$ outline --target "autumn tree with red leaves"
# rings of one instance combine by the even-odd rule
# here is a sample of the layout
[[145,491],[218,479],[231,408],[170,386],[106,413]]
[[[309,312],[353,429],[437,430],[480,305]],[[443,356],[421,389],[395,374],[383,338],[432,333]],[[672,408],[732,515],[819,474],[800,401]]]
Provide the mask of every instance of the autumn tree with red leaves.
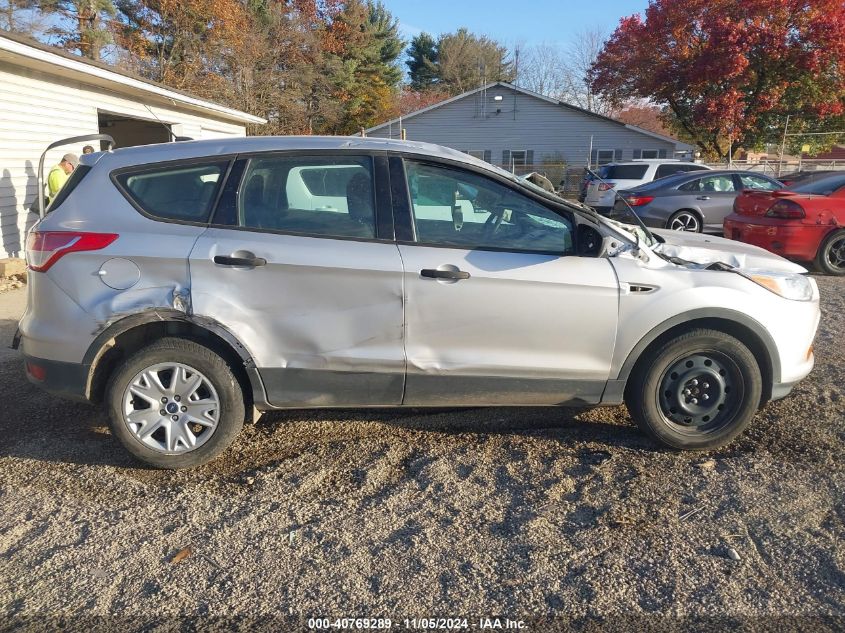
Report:
[[694,141],[705,153],[723,158],[737,148],[753,149],[776,139],[788,113],[821,123],[845,115],[845,6],[841,0],[651,0],[644,16],[635,15],[622,19],[591,69],[590,80],[595,92],[611,102],[620,103],[634,99],[646,99],[668,110],[667,122],[678,132]]

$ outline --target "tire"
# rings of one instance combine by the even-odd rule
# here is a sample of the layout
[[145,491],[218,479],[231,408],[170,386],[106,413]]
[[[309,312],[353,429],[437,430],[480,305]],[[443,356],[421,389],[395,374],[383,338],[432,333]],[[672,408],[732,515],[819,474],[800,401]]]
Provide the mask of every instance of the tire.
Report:
[[178,338],[164,338],[130,356],[113,374],[107,386],[106,397],[112,432],[129,452],[144,463],[157,468],[172,469],[189,468],[207,463],[224,451],[241,431],[245,416],[244,396],[239,383],[226,361],[210,349],[190,340]]
[[817,253],[815,261],[815,265],[818,270],[826,274],[840,276],[845,275],[845,230],[838,230],[829,234],[823,241]]
[[701,219],[696,212],[689,210],[680,210],[673,214],[666,223],[666,228],[672,230],[694,232],[698,233],[702,232],[703,224]]
[[726,445],[741,433],[751,421],[761,402],[762,390],[762,375],[757,361],[745,344],[723,332],[706,329],[696,329],[678,336],[649,351],[639,360],[626,389],[626,403],[632,416],[642,430],[664,446],[684,450],[707,450]]

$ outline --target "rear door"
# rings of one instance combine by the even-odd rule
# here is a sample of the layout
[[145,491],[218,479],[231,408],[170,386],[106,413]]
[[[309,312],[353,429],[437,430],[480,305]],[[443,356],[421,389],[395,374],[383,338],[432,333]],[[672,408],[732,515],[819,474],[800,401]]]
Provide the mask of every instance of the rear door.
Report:
[[389,195],[375,185],[386,180],[386,158],[376,155],[287,153],[239,157],[223,190],[212,225],[198,240],[190,256],[193,313],[216,320],[232,332],[248,349],[263,380],[270,403],[277,406],[326,406],[399,405],[402,398],[405,362],[402,340],[403,317],[401,260],[393,239]]
[[458,166],[392,158],[391,175],[400,251],[404,262],[406,303],[405,342],[408,366],[404,404],[418,405],[557,404],[567,402],[598,403],[608,378],[617,328],[618,284],[609,260],[573,255],[573,220],[504,183]]
[[704,176],[681,186],[679,190],[687,193],[690,201],[690,206],[700,211],[702,218],[702,224],[704,232],[716,232],[721,233],[724,219],[732,210],[734,200],[738,193],[738,182],[732,174],[717,173]]

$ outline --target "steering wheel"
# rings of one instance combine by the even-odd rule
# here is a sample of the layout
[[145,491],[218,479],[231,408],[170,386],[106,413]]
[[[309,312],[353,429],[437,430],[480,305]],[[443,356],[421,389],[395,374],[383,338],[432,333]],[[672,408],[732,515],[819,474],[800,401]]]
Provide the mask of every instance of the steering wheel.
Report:
[[485,222],[484,229],[484,234],[486,238],[491,237],[497,232],[503,221],[505,213],[505,208],[499,208],[499,209],[492,211],[490,215]]

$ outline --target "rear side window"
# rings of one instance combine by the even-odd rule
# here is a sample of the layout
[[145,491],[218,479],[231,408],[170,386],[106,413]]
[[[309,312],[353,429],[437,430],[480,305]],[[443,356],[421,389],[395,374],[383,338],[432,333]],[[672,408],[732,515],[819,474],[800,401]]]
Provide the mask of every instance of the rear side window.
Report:
[[228,166],[228,160],[207,163],[160,167],[138,171],[123,172],[116,176],[116,181],[133,203],[145,213],[159,219],[186,222],[206,222]]
[[339,157],[303,156],[279,156],[254,158],[250,160],[243,178],[237,204],[237,225],[246,228],[266,229],[317,236],[375,238],[375,207],[372,159],[366,156],[343,156]]
[[664,164],[657,167],[655,175],[655,179],[657,179],[672,175],[681,172],[686,171],[685,165],[675,164]]
[[58,208],[62,203],[80,183],[87,173],[91,171],[91,166],[79,164],[73,171],[68,179],[59,191],[56,196],[49,204],[46,209],[46,212],[50,212]]
[[642,165],[609,165],[604,168],[604,173],[601,178],[618,180],[627,179],[640,179],[644,178],[648,167],[647,163]]

